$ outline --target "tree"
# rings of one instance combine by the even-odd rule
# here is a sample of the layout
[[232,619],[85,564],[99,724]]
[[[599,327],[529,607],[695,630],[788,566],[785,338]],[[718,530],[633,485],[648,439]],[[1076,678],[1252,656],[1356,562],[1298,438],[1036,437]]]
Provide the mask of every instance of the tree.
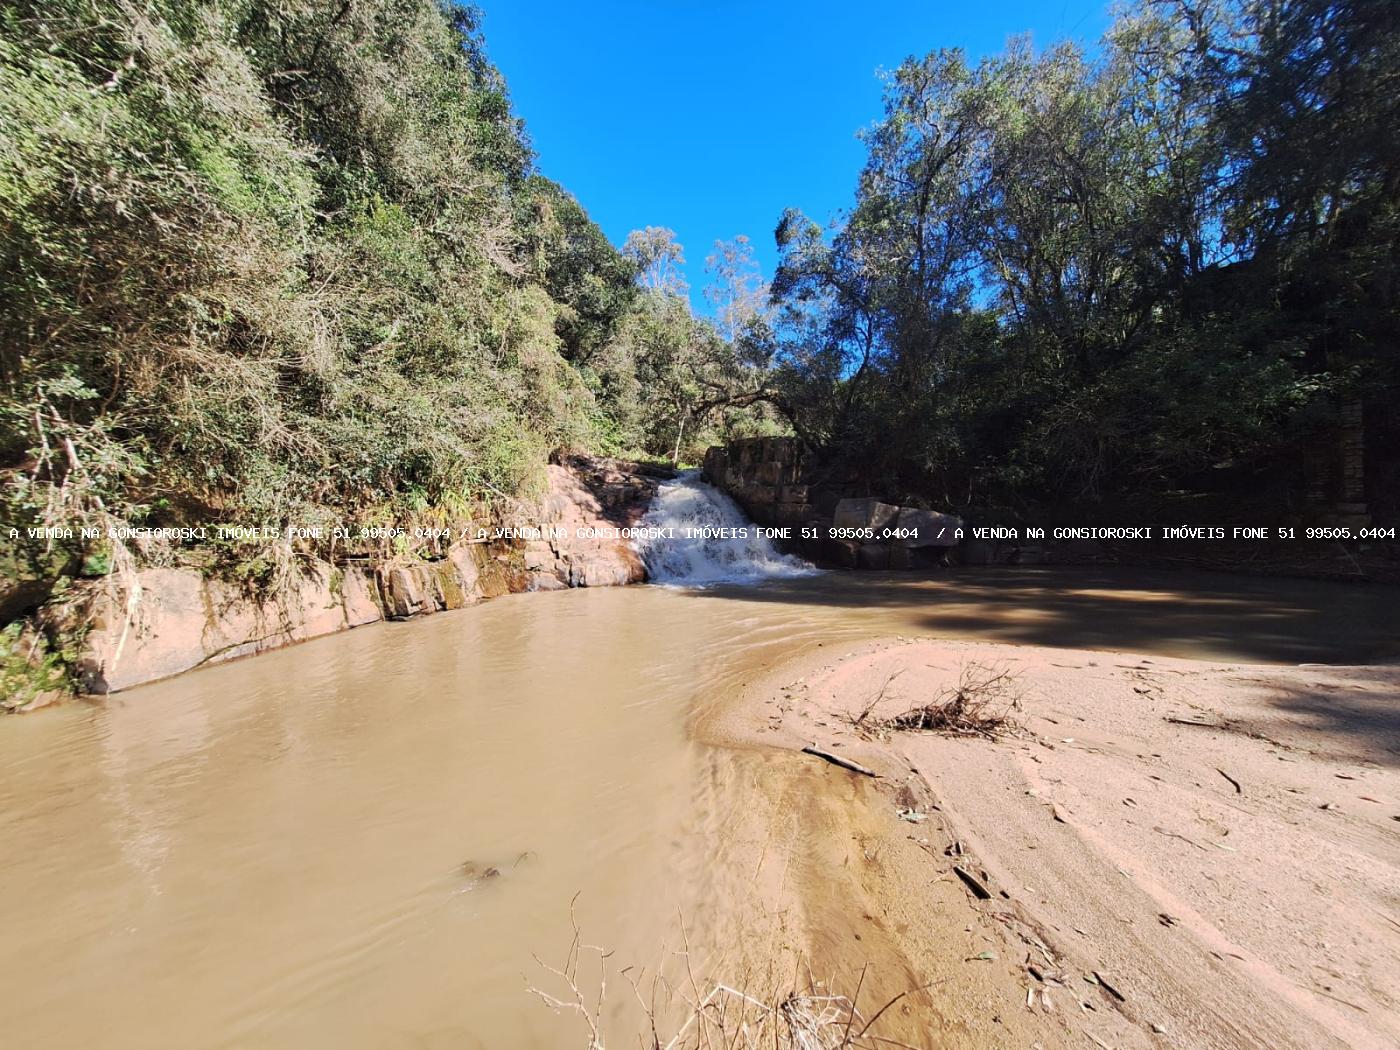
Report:
[[[205,524],[235,517],[275,526],[441,518],[484,496],[528,487],[553,446],[592,444],[608,423],[586,364],[613,336],[635,293],[632,269],[562,189],[534,176],[532,154],[499,72],[490,65],[471,9],[434,0],[274,3],[265,0],[21,1],[0,8],[0,118],[9,148],[0,152],[0,507],[6,525]],[[51,551],[40,541],[34,572],[49,572]]]
[[635,266],[641,286],[651,291],[680,296],[686,295],[688,287],[680,268],[685,264],[682,246],[677,242],[675,233],[668,228],[649,226],[643,229],[633,231],[627,236],[622,252]]
[[[960,320],[970,301],[980,225],[976,189],[986,103],[975,74],[957,51],[942,51],[904,62],[886,81],[884,118],[864,136],[868,151],[853,210],[829,240],[819,226],[793,210],[785,214],[776,231],[781,258],[772,293],[780,305],[780,383],[795,429],[822,450],[862,460],[868,470],[898,475],[900,462],[939,426],[932,404],[954,364]],[[881,430],[880,445],[861,440],[872,426]]]
[[539,175],[531,176],[522,203],[528,211],[523,223],[528,231],[527,249],[533,270],[559,308],[555,324],[567,361],[586,365],[615,336],[619,322],[635,302],[635,266],[613,246],[572,195],[557,184]]
[[720,333],[731,343],[737,343],[755,324],[767,321],[769,313],[768,301],[770,288],[763,278],[748,237],[741,234],[730,241],[716,240],[713,253],[706,258],[706,269],[713,277],[705,289],[705,297],[715,310]]
[[[1214,483],[1209,473],[1230,464],[1281,465],[1308,440],[1306,421],[1367,387],[1394,391],[1400,170],[1396,92],[1400,8],[1373,0],[1149,0],[1120,15],[1096,59],[1067,44],[1036,54],[1024,40],[971,69],[956,51],[940,51],[904,62],[887,81],[883,116],[864,137],[868,153],[852,209],[828,230],[792,210],[777,225],[780,264],[772,287],[776,398],[794,427],[850,485],[874,475],[885,493],[913,498],[1077,501]],[[1400,426],[1389,437],[1400,452]]]

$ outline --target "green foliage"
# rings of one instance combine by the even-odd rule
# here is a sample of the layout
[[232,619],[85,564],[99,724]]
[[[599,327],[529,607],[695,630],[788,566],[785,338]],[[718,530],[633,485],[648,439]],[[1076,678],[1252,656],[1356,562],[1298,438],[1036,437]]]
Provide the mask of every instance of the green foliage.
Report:
[[791,423],[844,479],[878,479],[883,492],[959,505],[1025,500],[1066,503],[1206,484],[1220,465],[1295,463],[1340,400],[1362,397],[1387,406],[1400,379],[1394,347],[1400,286],[1400,150],[1396,146],[1400,21],[1395,5],[1369,0],[1149,0],[1119,16],[1097,61],[1066,44],[1037,55],[1022,40],[973,68],[954,50],[909,59],[888,79],[884,117],[866,135],[868,154],[854,207],[831,232],[790,211],[776,230],[782,261],[774,282],[774,391]]
[[[21,1],[0,12],[0,284],[0,525],[235,522],[279,526],[403,520],[530,488],[551,448],[592,445],[611,423],[584,366],[608,347],[635,294],[632,268],[566,192],[531,172],[531,153],[500,76],[486,59],[473,11],[428,0],[291,0]],[[28,557],[35,572],[52,572],[55,541],[46,537]],[[112,557],[74,541],[68,553],[95,572]]]
[[727,342],[711,321],[694,316],[686,300],[676,293],[645,288],[633,310],[624,319],[617,338],[596,372],[602,405],[617,422],[620,444],[650,456],[663,456],[675,462],[699,462],[708,446],[780,426],[767,406],[766,371],[745,357],[743,341]]
[[632,307],[636,298],[634,265],[612,246],[574,198],[556,184],[538,175],[531,177],[526,202],[533,211],[529,218],[530,241],[528,248],[531,267],[558,306],[557,328],[566,360],[587,364],[612,339],[620,321]]
[[29,630],[19,621],[0,628],[0,711],[19,708],[37,701],[68,693],[70,686],[68,658],[65,654],[52,651],[41,635]]
[[[742,237],[711,254],[713,323],[691,312],[673,232],[648,226],[615,249],[568,191],[535,172],[528,141],[468,8],[425,0],[16,0],[0,13],[0,524],[22,530],[7,559],[6,619],[44,600],[62,577],[117,572],[172,553],[26,527],[225,522],[276,526],[441,521],[532,490],[548,452],[564,447],[697,461],[708,443],[793,428],[847,479],[876,479],[885,493],[953,504],[1094,498],[1199,484],[1223,464],[1263,467],[1295,457],[1343,398],[1388,403],[1397,386],[1400,15],[1381,0],[1144,0],[1117,20],[1098,59],[1065,45],[1037,54],[1023,41],[974,66],[955,50],[910,59],[890,76],[852,210],[828,230],[792,210],[778,224],[781,268],[766,288]],[[215,550],[207,556],[279,580],[290,554]],[[1390,426],[1378,454],[1400,455],[1400,428]]]

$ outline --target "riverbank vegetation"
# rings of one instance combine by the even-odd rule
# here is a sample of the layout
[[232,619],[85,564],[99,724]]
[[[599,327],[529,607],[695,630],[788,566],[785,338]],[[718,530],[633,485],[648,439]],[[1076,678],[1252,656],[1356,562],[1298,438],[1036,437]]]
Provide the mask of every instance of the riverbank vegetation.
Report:
[[853,997],[834,990],[815,977],[799,958],[793,972],[778,980],[723,979],[697,973],[696,962],[681,920],[681,949],[652,969],[628,965],[611,972],[613,951],[584,942],[571,905],[573,937],[561,966],[534,959],[547,976],[548,989],[530,985],[530,991],[552,1012],[575,1019],[589,1050],[606,1050],[608,1028],[617,1026],[617,1005],[609,1001],[609,977],[626,988],[639,1008],[638,1045],[651,1050],[708,1050],[718,1047],[747,1050],[868,1050],[908,1045],[877,1033],[880,1016],[910,993],[900,993],[866,1016],[857,1005],[865,971],[856,978]]
[[[485,51],[473,9],[429,0],[269,3],[262,0],[62,0],[8,5],[0,17],[0,125],[8,148],[0,156],[0,462],[4,526],[20,532],[8,545],[3,620],[37,605],[61,579],[180,554],[52,532],[124,523],[170,527],[227,523],[283,528],[464,520],[494,501],[530,493],[552,449],[678,455],[723,435],[694,404],[729,368],[729,345],[709,322],[696,318],[675,283],[637,283],[637,274],[680,251],[666,230],[648,230],[623,252],[609,242],[570,193],[535,170],[526,131]],[[218,550],[226,567],[257,573],[270,554]]]
[[[473,500],[526,492],[548,452],[561,446],[693,460],[710,440],[792,427],[834,468],[877,480],[885,493],[952,507],[1028,498],[1078,500],[1248,485],[1276,505],[1296,497],[1304,461],[1349,406],[1366,409],[1376,490],[1392,490],[1400,431],[1376,410],[1394,392],[1400,127],[1394,83],[1400,32],[1392,5],[1371,0],[1146,0],[1119,17],[1096,54],[1065,43],[1037,53],[1026,40],[974,65],[955,49],[909,59],[888,77],[884,117],[865,133],[868,155],[852,210],[827,227],[791,209],[776,227],[782,262],[769,289],[744,238],[716,247],[708,319],[692,314],[673,235],[651,226],[615,248],[567,191],[535,170],[527,137],[468,8],[421,0],[275,5],[256,0],[64,3],[11,5],[0,18],[0,117],[11,147],[0,160],[0,227],[5,253],[0,442],[6,525],[175,524],[235,519],[285,527],[463,512]],[[93,551],[44,537],[28,572],[78,571]]]
[[[868,153],[852,210],[827,227],[791,209],[776,229],[782,257],[772,293],[782,313],[767,335],[772,389],[798,433],[843,475],[879,480],[882,495],[956,507],[1041,502],[1092,510],[1117,498],[1148,502],[1175,494],[1228,494],[1271,517],[1289,510],[1303,497],[1372,503],[1395,513],[1400,436],[1389,407],[1396,393],[1400,207],[1400,9],[1382,0],[1147,0],[1119,15],[1097,54],[1068,43],[1037,52],[1025,39],[976,64],[954,49],[909,59],[888,77],[884,116],[864,135]],[[1338,484],[1336,435],[1348,412],[1355,444],[1364,433],[1369,493]]]

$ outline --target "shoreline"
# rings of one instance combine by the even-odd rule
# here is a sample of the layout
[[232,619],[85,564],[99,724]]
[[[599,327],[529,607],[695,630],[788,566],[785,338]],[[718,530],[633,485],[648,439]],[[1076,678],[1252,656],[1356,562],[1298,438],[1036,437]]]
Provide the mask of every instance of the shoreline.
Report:
[[639,521],[667,470],[649,464],[573,454],[544,465],[545,492],[533,512],[569,526],[560,533],[523,538],[503,535],[450,543],[433,557],[363,554],[320,557],[304,550],[290,562],[295,568],[270,585],[255,584],[204,564],[149,565],[123,575],[81,581],[64,599],[40,604],[19,620],[34,651],[66,638],[71,640],[69,681],[60,686],[29,690],[33,696],[0,696],[0,713],[25,713],[78,697],[114,694],[208,667],[380,622],[401,621],[462,609],[508,594],[645,582],[648,572],[634,548],[614,535]]
[[[767,837],[783,830],[824,837],[804,847],[827,865],[792,865],[780,887],[755,883],[757,909],[808,917],[783,924],[778,954],[805,954],[820,973],[869,967],[866,1004],[933,981],[923,1017],[902,1015],[895,1037],[915,1045],[1023,1045],[1196,1046],[1388,1046],[1400,1033],[1400,947],[1400,903],[1384,887],[1400,884],[1400,780],[1397,738],[1400,666],[1266,665],[1139,656],[1134,653],[897,637],[843,646],[815,646],[758,677],[739,693],[695,713],[691,733],[704,743],[756,757],[767,799]],[[1021,730],[997,740],[878,730],[873,723],[950,684],[974,661],[1008,666],[1022,690]],[[818,906],[825,913],[873,915],[889,933],[873,939],[815,923]],[[880,779],[860,776],[800,751],[810,745],[872,769]],[[980,901],[953,870],[956,865],[991,895]],[[841,809],[850,827],[811,814]],[[852,835],[877,844],[852,851]],[[869,721],[851,725],[869,705]]]

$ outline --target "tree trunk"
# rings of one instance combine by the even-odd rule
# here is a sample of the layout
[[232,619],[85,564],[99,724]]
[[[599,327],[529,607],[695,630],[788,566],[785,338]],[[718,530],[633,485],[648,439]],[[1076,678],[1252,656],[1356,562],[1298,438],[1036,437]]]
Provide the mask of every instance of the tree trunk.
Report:
[[678,466],[679,460],[679,452],[688,415],[688,413],[682,415],[679,427],[675,447],[673,452],[672,463],[673,467]]

